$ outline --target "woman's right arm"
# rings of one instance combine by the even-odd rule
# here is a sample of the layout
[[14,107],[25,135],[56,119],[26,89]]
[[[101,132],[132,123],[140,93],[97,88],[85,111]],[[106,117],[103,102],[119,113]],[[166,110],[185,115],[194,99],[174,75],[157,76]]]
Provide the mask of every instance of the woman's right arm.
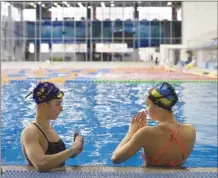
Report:
[[46,171],[51,169],[56,168],[62,163],[73,155],[77,154],[81,152],[82,142],[81,144],[80,140],[74,142],[74,143],[71,148],[65,150],[56,154],[50,155],[45,155],[45,154],[40,144],[39,143],[39,139],[37,135],[38,134],[36,134],[30,130],[25,130],[27,131],[22,134],[22,142],[25,148],[28,158],[36,169],[36,170],[41,171]]

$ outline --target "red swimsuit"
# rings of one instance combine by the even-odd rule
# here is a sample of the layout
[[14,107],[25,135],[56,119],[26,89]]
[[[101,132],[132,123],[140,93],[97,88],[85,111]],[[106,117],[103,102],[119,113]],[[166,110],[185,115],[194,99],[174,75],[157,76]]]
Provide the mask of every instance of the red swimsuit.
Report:
[[[177,165],[182,165],[180,164],[184,163],[185,159],[188,155],[188,151],[187,150],[181,141],[177,137],[178,132],[181,127],[181,124],[178,129],[174,132],[173,130],[166,127],[171,133],[171,138],[169,142],[157,153],[153,156],[149,158],[145,156],[144,152],[144,150],[142,155],[145,160],[153,165],[164,165],[168,164],[171,167],[175,167]],[[161,159],[168,150],[172,144],[175,139],[177,143],[183,154],[183,160],[177,161],[178,160],[173,160],[167,161],[161,160]]]

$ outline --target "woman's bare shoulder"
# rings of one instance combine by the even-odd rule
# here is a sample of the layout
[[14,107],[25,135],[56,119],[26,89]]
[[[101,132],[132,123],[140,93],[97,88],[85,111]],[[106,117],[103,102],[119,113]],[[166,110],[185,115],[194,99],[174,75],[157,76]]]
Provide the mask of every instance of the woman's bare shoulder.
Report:
[[161,131],[159,127],[157,126],[147,126],[143,128],[144,132],[146,132],[146,133],[151,135],[149,136],[154,135],[152,136],[156,135],[161,134]]
[[26,126],[23,130],[21,134],[21,137],[23,137],[27,135],[31,135],[38,136],[38,133],[36,129],[33,125],[34,124],[30,124]]
[[193,124],[182,124],[183,128],[187,131],[194,131],[195,133],[195,128]]

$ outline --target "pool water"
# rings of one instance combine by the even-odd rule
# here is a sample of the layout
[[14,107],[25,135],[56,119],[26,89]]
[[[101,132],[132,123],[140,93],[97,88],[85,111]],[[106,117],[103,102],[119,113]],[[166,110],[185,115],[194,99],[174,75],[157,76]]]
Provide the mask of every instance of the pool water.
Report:
[[[145,106],[144,93],[155,84],[149,83],[108,83],[78,82],[68,82],[59,86],[64,90],[65,94],[63,105],[64,110],[56,121],[52,123],[54,127],[61,137],[65,142],[67,146],[71,145],[73,138],[74,131],[79,131],[84,137],[85,143],[83,152],[76,158],[67,160],[65,165],[91,165],[114,166],[111,160],[112,153],[127,131],[130,120],[132,116]],[[179,101],[175,107],[175,115],[178,120],[183,123],[193,123],[197,131],[196,144],[192,153],[184,166],[191,167],[217,167],[217,83],[179,83],[174,85],[179,95]],[[27,163],[22,153],[20,145],[20,134],[25,126],[34,120],[35,114],[35,105],[31,97],[25,100],[24,98],[36,83],[27,81],[25,82],[14,82],[10,84],[2,86],[2,91],[1,105],[2,109],[1,144],[1,162],[5,165],[26,165]],[[138,167],[143,165],[143,161],[140,150],[137,154],[127,161],[118,166],[132,166]],[[156,125],[151,120],[147,120],[149,125]]]

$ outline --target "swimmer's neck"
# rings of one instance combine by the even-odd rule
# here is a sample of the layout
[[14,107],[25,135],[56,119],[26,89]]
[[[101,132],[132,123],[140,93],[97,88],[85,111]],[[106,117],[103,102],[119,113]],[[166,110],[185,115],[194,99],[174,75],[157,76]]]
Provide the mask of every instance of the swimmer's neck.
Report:
[[38,124],[44,129],[49,129],[50,128],[50,124],[49,119],[43,116],[41,116],[38,114],[37,114],[34,122],[37,124]]
[[167,113],[163,115],[164,116],[160,118],[159,117],[158,124],[169,123],[177,123],[177,121],[172,113]]

